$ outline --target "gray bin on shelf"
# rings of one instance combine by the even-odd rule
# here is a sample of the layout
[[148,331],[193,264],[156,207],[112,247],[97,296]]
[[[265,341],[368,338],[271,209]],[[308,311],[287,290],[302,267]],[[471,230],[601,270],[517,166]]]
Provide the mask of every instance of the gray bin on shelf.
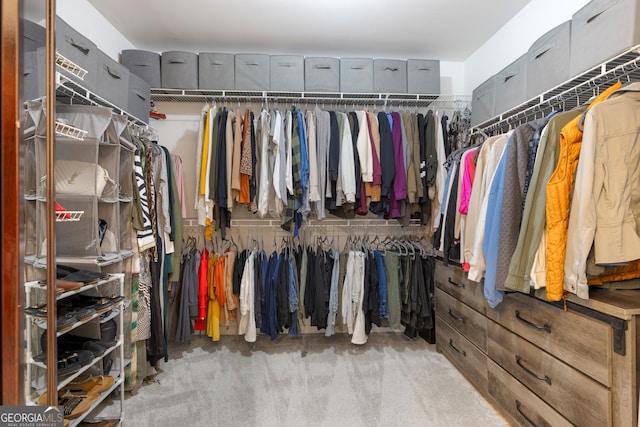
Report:
[[418,59],[407,59],[407,89],[409,93],[416,94],[440,94],[440,61],[436,60]]
[[570,79],[569,64],[569,60],[571,45],[571,21],[567,21],[549,31],[532,44],[527,53],[527,98],[532,98]]
[[38,24],[31,21],[25,19],[23,22],[23,46],[24,52],[35,52],[38,48],[45,47],[46,39],[46,29]]
[[522,103],[526,100],[527,80],[527,55],[525,54],[496,74],[495,81],[495,89],[494,112],[499,114],[508,110]]
[[373,93],[373,59],[369,58],[340,58],[340,91],[348,93]]
[[269,90],[270,81],[269,68],[269,55],[265,54],[235,54],[235,90],[260,91],[264,91]]
[[326,57],[306,57],[304,60],[304,70],[305,90],[311,92],[340,92],[340,61],[338,58]]
[[494,75],[474,89],[472,95],[471,125],[473,126],[492,118],[495,114],[495,86],[496,76]]
[[407,93],[407,60],[378,59],[374,59],[374,92],[381,93]]
[[129,80],[129,70],[123,65],[117,62],[104,53],[99,51],[98,56],[98,65],[97,82],[95,91],[97,95],[110,102],[121,109],[126,110],[128,102]]
[[621,52],[640,43],[640,0],[593,0],[573,15],[571,27],[571,39],[570,72],[572,76],[579,74],[607,60]]
[[214,90],[231,90],[235,88],[235,58],[234,54],[222,53],[201,52],[199,55],[199,72],[198,77],[199,81],[198,85],[199,89]]
[[178,51],[167,51],[162,53],[161,64],[161,80],[163,88],[190,89],[198,89],[198,55],[192,52]]
[[149,123],[150,99],[150,84],[140,77],[134,74],[130,74],[129,79],[128,99],[126,111],[133,116],[146,123]]
[[161,81],[161,55],[155,52],[132,49],[121,51],[121,63],[127,67],[129,71],[145,80],[152,88],[159,88],[162,86]]
[[295,55],[270,55],[270,90],[275,91],[304,91],[304,57]]
[[[83,80],[57,66],[56,69],[80,84],[86,89],[91,91],[95,90],[97,79],[98,50],[96,45],[73,28],[60,18],[56,17],[55,25],[56,39],[56,50],[63,56],[86,71]],[[38,69],[45,70],[44,61],[45,55],[42,55],[43,65]]]

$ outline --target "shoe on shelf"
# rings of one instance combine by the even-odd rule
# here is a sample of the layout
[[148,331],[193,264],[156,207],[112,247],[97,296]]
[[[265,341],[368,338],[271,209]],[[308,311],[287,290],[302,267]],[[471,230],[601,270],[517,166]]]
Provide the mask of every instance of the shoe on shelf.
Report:
[[87,378],[77,379],[68,384],[66,388],[72,391],[79,390],[87,392],[91,391],[101,393],[109,389],[115,382],[115,378],[111,376],[107,375],[102,375],[98,376],[92,377]]

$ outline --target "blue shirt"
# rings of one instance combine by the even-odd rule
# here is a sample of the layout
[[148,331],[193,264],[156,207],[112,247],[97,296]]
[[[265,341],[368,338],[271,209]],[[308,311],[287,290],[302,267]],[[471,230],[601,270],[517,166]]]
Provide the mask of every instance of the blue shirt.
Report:
[[289,312],[291,313],[290,320],[291,318],[290,326],[288,331],[288,335],[295,336],[299,336],[298,316],[297,316],[299,300],[298,295],[298,291],[296,271],[293,263],[293,259],[290,255],[288,258],[288,264],[289,272],[288,276],[289,280]]
[[505,174],[506,154],[510,147],[512,140],[510,136],[497,168],[492,182],[489,195],[483,244],[482,248],[485,256],[486,266],[484,285],[484,294],[491,308],[495,308],[503,299],[504,293],[496,288],[496,278],[498,258],[498,244],[500,236],[500,224]]

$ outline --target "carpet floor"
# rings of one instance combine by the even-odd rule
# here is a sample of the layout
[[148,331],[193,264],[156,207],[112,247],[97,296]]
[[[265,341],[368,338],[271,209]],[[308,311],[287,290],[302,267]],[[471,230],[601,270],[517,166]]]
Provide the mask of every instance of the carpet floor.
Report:
[[224,335],[217,344],[204,336],[194,336],[189,344],[170,344],[170,360],[162,365],[162,371],[152,382],[141,387],[136,394],[127,398],[124,405],[125,426],[138,427],[213,426],[435,426],[496,427],[509,425],[456,369],[431,345],[421,339],[409,340],[399,333],[374,333],[365,346],[352,345],[347,334],[341,334],[328,338],[320,334],[306,334],[300,337],[281,336],[275,341],[260,335],[256,343],[246,343],[242,337]]

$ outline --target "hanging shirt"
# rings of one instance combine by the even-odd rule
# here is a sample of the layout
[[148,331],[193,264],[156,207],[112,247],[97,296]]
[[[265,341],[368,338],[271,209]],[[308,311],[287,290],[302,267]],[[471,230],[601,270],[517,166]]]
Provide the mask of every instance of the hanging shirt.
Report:
[[305,120],[307,127],[306,133],[308,140],[309,170],[309,202],[315,202],[319,201],[320,197],[319,189],[318,170],[317,141],[315,122],[315,114],[311,111],[306,111],[306,120]]
[[258,175],[257,186],[257,211],[259,216],[263,218],[267,215],[269,202],[269,190],[271,179],[269,175],[269,115],[266,110],[262,110],[258,122],[257,142],[258,158],[258,162],[257,171]]
[[316,125],[317,159],[318,165],[317,169],[318,177],[318,187],[319,199],[316,203],[315,207],[317,219],[321,220],[325,218],[325,201],[327,178],[327,165],[330,136],[330,116],[328,112],[322,111],[317,106],[314,112]]
[[340,144],[339,167],[339,190],[337,196],[342,201],[349,203],[355,203],[356,184],[353,145],[348,117],[345,113],[339,112],[337,116],[339,120],[339,128],[341,133]]

